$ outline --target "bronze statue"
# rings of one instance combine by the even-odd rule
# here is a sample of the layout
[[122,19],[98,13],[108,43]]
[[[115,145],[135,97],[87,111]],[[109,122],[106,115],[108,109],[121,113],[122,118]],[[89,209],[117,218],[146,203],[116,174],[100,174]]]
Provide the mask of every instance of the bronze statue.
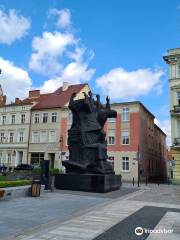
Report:
[[108,96],[106,99],[106,107],[100,101],[100,96],[96,94],[96,100],[94,100],[91,91],[88,94],[84,93],[84,99],[74,100],[76,93],[72,94],[69,104],[69,109],[71,110],[73,117],[72,125],[68,133],[69,161],[63,161],[62,163],[66,168],[66,173],[106,174],[114,174],[114,171],[111,165],[107,160],[107,148],[106,135],[103,129],[107,118],[116,118],[117,112],[110,109],[110,100]]

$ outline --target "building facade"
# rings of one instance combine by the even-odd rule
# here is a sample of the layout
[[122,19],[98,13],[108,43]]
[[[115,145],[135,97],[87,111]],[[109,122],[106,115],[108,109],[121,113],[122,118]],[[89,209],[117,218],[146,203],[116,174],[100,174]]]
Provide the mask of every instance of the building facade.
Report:
[[163,57],[166,63],[168,64],[169,68],[169,76],[170,96],[170,108],[171,128],[171,150],[172,156],[174,160],[173,179],[173,182],[176,183],[180,184],[180,48],[175,48],[177,49],[172,49],[168,50],[168,55]]
[[128,103],[122,103],[112,104],[112,109],[116,110],[118,114],[116,119],[111,119],[107,122],[106,126],[108,149],[109,161],[111,161],[117,174],[121,174],[124,180],[132,181],[133,177],[136,180],[145,180],[146,178],[150,181],[154,181],[158,179],[166,179],[166,136],[164,132],[154,123],[154,117],[151,112],[146,109],[142,103],[138,102],[130,102]]
[[14,103],[6,104],[6,96],[3,96],[2,88],[1,87],[0,106],[0,166],[13,167],[17,166],[18,164],[27,163],[28,152],[29,134],[31,108],[33,105],[33,103],[26,103],[17,99],[16,99]]
[[[67,131],[70,126],[72,119],[71,113],[68,109],[68,104],[71,96],[73,92],[77,93],[76,99],[84,98],[83,92],[89,93],[90,89],[88,84],[71,85],[68,86],[66,82],[62,87],[58,89],[54,92],[49,94],[40,94],[40,91],[31,91],[29,98],[34,97],[38,103],[31,108],[31,114],[30,139],[28,153],[28,163],[35,165],[39,165],[41,160],[50,160],[50,168],[62,168],[61,162],[68,157],[67,148]],[[66,148],[66,151],[63,149]]]
[[[142,103],[138,102],[131,102],[127,103],[123,103],[111,104],[111,108],[117,111],[117,119],[109,119],[105,125],[105,129],[107,141],[108,151],[108,160],[113,166],[116,174],[121,174],[123,180],[128,181],[132,181],[134,177],[135,181],[137,181],[139,176],[140,180],[144,180],[147,178],[151,181],[155,181],[160,179],[166,179],[167,175],[166,164],[166,135],[158,126],[154,124],[154,116],[146,109]],[[65,113],[61,123],[62,125],[62,138],[67,140],[67,129],[70,127],[68,117]],[[62,160],[68,159],[68,149],[67,144],[63,144],[63,151],[65,158]]]

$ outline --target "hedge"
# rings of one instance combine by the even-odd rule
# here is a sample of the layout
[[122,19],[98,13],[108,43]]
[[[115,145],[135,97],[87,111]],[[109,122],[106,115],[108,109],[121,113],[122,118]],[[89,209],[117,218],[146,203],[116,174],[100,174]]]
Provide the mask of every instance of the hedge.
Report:
[[4,176],[0,176],[0,181],[6,181],[6,178],[8,177]]
[[32,184],[32,180],[18,180],[14,181],[0,181],[0,188],[13,187],[20,186],[31,185]]

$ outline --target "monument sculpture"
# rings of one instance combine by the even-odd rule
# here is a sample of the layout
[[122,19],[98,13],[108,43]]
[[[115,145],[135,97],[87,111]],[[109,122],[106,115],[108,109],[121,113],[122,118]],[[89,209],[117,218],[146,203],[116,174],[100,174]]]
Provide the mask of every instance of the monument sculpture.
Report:
[[104,126],[106,122],[107,118],[116,118],[117,112],[110,108],[110,98],[106,96],[106,103],[104,106],[100,100],[100,96],[96,94],[96,99],[93,98],[93,95],[90,91],[87,95],[84,91],[84,98],[76,100],[75,101],[76,93],[73,93],[70,99],[69,108],[72,113],[72,123],[71,127],[68,131],[69,160],[63,161],[62,164],[66,169],[66,174],[57,174],[55,180],[55,185],[57,188],[64,189],[78,190],[98,192],[105,192],[114,190],[120,188],[120,176],[116,175],[111,164],[106,160],[108,159],[107,152],[107,146],[106,135],[104,131]]
[[72,94],[69,104],[69,108],[72,112],[73,119],[72,121],[72,125],[68,133],[69,160],[62,163],[66,168],[66,173],[86,173],[109,174],[114,174],[114,171],[111,165],[107,160],[107,148],[106,135],[103,129],[107,118],[115,118],[117,114],[116,111],[110,109],[109,98],[106,98],[106,105],[105,107],[101,104],[99,95],[96,95],[96,100],[93,99],[91,91],[88,96],[85,92],[84,95],[84,99],[74,100],[76,93]]

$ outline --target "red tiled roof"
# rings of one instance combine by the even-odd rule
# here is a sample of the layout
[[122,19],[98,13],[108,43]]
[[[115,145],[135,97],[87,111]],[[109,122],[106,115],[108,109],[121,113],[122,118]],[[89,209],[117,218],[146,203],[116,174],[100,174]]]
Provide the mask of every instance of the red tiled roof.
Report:
[[[39,98],[33,100],[37,101],[37,103],[32,109],[36,110],[38,109],[42,109],[59,108],[64,107],[64,106],[68,101],[69,103],[70,98],[72,94],[72,93],[76,92],[77,93],[83,89],[87,84],[79,84],[75,85],[69,85],[67,90],[63,91],[62,92],[62,87],[61,87],[54,92],[53,93],[45,94],[41,94]],[[28,101],[28,99],[27,99],[24,100]],[[32,99],[29,99],[30,100],[32,101]]]

